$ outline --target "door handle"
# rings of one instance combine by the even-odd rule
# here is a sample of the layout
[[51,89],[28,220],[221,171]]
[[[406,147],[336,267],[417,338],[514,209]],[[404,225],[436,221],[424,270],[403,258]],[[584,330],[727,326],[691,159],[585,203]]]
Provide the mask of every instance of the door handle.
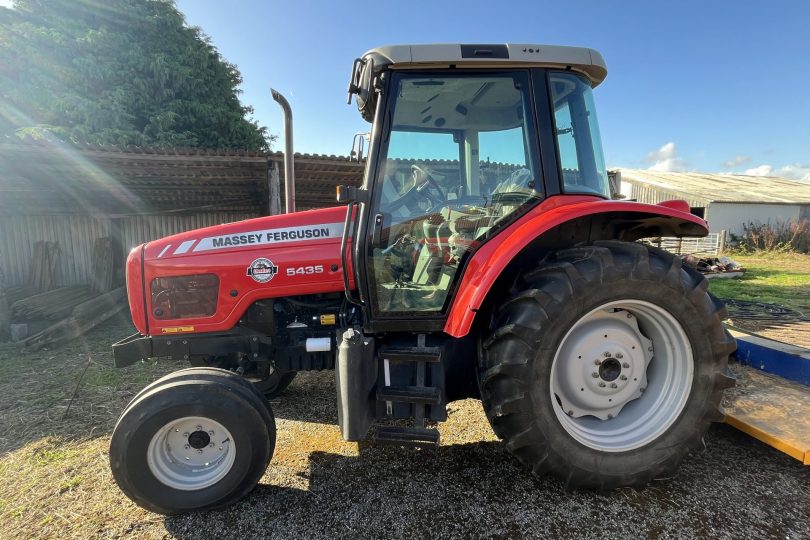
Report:
[[379,213],[374,216],[374,223],[372,233],[372,247],[380,247],[380,240],[382,235],[383,219],[383,214]]

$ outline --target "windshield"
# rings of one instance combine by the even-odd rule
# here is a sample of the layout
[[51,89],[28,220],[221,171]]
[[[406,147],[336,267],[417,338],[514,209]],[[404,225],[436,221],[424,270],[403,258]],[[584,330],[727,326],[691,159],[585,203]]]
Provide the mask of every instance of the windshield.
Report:
[[610,197],[610,192],[591,86],[583,77],[572,73],[553,72],[548,75],[554,107],[555,127],[559,160],[565,192],[594,194]]

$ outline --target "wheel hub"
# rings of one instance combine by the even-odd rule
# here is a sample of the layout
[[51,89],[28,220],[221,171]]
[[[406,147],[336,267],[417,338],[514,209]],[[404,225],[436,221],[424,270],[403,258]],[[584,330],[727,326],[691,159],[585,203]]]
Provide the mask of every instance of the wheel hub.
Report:
[[195,431],[188,436],[188,442],[191,447],[195,449],[202,449],[208,446],[211,440],[209,434],[203,431]]
[[214,484],[226,475],[234,463],[236,450],[230,432],[221,424],[213,419],[202,417],[184,417],[171,422],[156,432],[150,442],[147,452],[147,463],[151,471],[158,480],[166,485],[179,490],[199,490]]
[[624,406],[642,395],[647,383],[646,370],[653,355],[652,342],[641,333],[636,317],[628,311],[618,310],[604,310],[593,314],[585,321],[573,328],[560,351],[560,360],[564,359],[557,372],[557,388],[555,393],[565,413],[572,417],[594,416],[607,421],[618,415]]

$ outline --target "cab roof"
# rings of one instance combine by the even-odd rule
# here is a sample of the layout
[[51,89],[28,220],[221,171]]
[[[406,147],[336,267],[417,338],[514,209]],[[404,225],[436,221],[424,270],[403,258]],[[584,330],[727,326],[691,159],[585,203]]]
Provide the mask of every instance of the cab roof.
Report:
[[400,45],[384,46],[372,49],[363,55],[364,59],[372,59],[374,63],[374,70],[397,69],[439,68],[452,66],[459,67],[546,67],[572,70],[582,73],[590,80],[594,88],[607,77],[607,69],[604,59],[598,51],[589,48],[549,45],[525,44],[423,44],[421,45]]

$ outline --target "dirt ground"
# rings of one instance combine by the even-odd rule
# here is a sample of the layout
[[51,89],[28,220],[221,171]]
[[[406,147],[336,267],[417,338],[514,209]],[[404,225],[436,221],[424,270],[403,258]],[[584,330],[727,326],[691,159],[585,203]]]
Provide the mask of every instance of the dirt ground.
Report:
[[[0,538],[385,538],[408,537],[477,538],[562,537],[595,538],[810,538],[810,468],[721,424],[710,429],[703,451],[689,455],[677,477],[656,481],[643,491],[627,489],[605,494],[582,491],[568,492],[553,478],[535,480],[497,442],[477,401],[467,400],[449,405],[449,421],[441,425],[442,445],[436,450],[408,450],[342,442],[337,428],[333,373],[301,373],[288,390],[273,403],[279,434],[275,455],[257,490],[238,504],[224,510],[167,518],[141,510],[120,493],[110,475],[107,452],[110,433],[120,411],[134,394],[149,381],[186,365],[176,362],[143,363],[119,371],[111,366],[110,343],[131,333],[131,326],[120,321],[103,326],[69,348],[30,354],[6,345],[0,351]],[[87,369],[68,413],[67,409],[83,370]]]

